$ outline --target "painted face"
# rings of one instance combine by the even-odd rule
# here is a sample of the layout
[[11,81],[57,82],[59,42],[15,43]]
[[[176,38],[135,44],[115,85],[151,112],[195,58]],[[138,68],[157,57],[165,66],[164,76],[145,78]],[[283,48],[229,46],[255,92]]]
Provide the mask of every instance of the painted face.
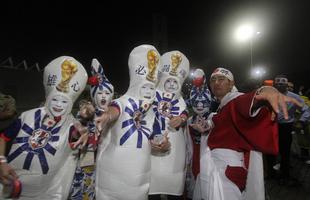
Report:
[[111,102],[112,98],[112,94],[109,90],[105,89],[101,90],[98,89],[98,90],[95,95],[95,102],[96,106],[100,108],[101,109],[106,109],[110,102]]
[[154,84],[151,83],[147,83],[143,85],[140,89],[140,97],[144,99],[150,100],[154,98],[155,94],[155,88]]
[[210,80],[210,87],[212,92],[215,96],[217,98],[220,100],[229,92],[230,92],[234,84],[234,81],[230,81],[227,77],[220,75],[214,75]]
[[52,115],[55,117],[61,116],[65,114],[68,108],[69,104],[69,99],[66,97],[59,95],[57,95],[53,97],[49,103],[48,107]]
[[177,80],[173,78],[168,78],[165,82],[164,84],[164,88],[166,92],[173,93],[175,93],[179,88],[179,86]]
[[209,102],[205,99],[196,99],[198,100],[194,100],[192,104],[194,106],[192,106],[195,113],[199,115],[202,115],[208,112],[209,112],[210,102]]

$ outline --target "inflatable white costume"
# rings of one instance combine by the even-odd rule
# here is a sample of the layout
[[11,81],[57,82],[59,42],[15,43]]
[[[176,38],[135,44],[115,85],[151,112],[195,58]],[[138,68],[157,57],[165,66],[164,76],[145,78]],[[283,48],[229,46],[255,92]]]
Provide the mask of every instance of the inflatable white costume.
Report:
[[175,117],[179,118],[183,124],[187,117],[186,105],[181,95],[181,87],[189,72],[189,62],[185,55],[178,51],[172,51],[164,54],[161,58],[160,78],[156,93],[156,98],[153,105],[153,110],[155,114],[155,118],[153,134],[155,135],[160,134],[168,134],[169,141],[171,145],[170,149],[165,152],[153,152],[151,158],[151,179],[149,195],[159,194],[182,195],[184,187],[186,169],[185,168],[185,161],[186,151],[185,136],[183,128],[181,127],[174,128],[169,125],[169,121]]
[[13,144],[7,159],[10,165],[16,173],[22,185],[22,190],[19,199],[26,200],[59,200],[67,198],[76,166],[76,159],[69,144],[69,136],[75,129],[73,125],[74,119],[71,113],[73,103],[84,89],[87,81],[87,74],[84,68],[78,61],[71,57],[66,56],[62,56],[53,60],[45,67],[44,72],[43,83],[45,87],[46,99],[45,107],[36,108],[22,113],[18,119],[9,129],[4,132],[2,136],[12,140]]
[[118,99],[113,101],[114,110],[118,110],[118,115],[117,120],[112,124],[110,130],[106,133],[111,135],[111,141],[103,152],[100,145],[97,157],[96,188],[96,199],[112,200],[143,200],[147,198],[149,188],[150,166],[150,155],[151,147],[149,141],[149,137],[151,133],[153,121],[153,112],[149,110],[150,106],[153,102],[155,94],[155,87],[157,82],[158,68],[160,64],[160,56],[156,49],[150,45],[142,45],[133,49],[129,56],[128,65],[129,65],[130,83],[128,91]]

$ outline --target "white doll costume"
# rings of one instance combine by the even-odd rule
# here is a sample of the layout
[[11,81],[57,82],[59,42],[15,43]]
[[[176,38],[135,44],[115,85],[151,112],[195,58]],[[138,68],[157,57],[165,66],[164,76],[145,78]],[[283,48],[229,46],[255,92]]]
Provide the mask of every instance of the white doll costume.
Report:
[[[15,171],[22,184],[22,191],[19,199],[26,200],[57,200],[66,199],[68,195],[76,164],[74,153],[69,144],[69,135],[75,130],[73,126],[74,119],[71,113],[72,105],[76,99],[85,88],[87,79],[87,74],[84,68],[78,61],[71,57],[65,56],[56,58],[45,67],[44,72],[43,83],[45,87],[46,97],[46,106],[30,110],[22,113],[18,119],[4,134],[13,140],[13,144],[8,157],[8,161]],[[56,116],[52,113],[59,112],[59,108],[52,107],[58,105],[50,103],[58,98],[62,98],[67,104],[66,110],[63,110],[63,115]]]
[[[119,110],[119,119],[113,124],[108,132],[111,136],[111,141],[103,151],[99,145],[97,157],[96,188],[96,199],[109,200],[143,200],[147,198],[149,188],[150,166],[150,153],[151,149],[149,141],[153,122],[153,114],[149,109],[150,105],[153,101],[155,94],[155,86],[157,82],[158,66],[160,63],[160,56],[156,49],[150,45],[142,45],[133,49],[130,54],[128,63],[130,76],[130,85],[126,94],[115,100],[114,104]],[[150,93],[149,89],[153,90]]]
[[153,105],[153,110],[155,114],[155,118],[153,134],[163,134],[167,131],[171,146],[170,151],[163,153],[153,152],[151,158],[151,179],[149,195],[159,194],[182,195],[184,187],[186,169],[185,168],[185,159],[186,153],[185,134],[182,127],[175,129],[168,126],[169,117],[174,116],[178,116],[186,112],[186,105],[181,95],[181,88],[184,81],[188,75],[189,69],[189,61],[180,51],[172,51],[164,54],[161,58],[160,78],[156,93],[156,98]]

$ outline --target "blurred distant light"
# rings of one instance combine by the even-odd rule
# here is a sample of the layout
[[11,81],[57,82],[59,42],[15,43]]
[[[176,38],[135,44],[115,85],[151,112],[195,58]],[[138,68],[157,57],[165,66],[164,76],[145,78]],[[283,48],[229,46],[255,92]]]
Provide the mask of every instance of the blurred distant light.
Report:
[[190,68],[189,78],[192,79],[193,78],[195,69],[194,68]]
[[[246,41],[252,38],[254,31],[253,26],[252,26],[248,24],[244,25],[243,25],[238,28],[237,29],[235,33],[235,36],[237,40],[242,41]],[[260,32],[258,33],[257,31],[257,34],[260,34]]]
[[251,72],[251,77],[257,79],[259,79],[263,77],[266,73],[265,68],[263,67],[254,67]]

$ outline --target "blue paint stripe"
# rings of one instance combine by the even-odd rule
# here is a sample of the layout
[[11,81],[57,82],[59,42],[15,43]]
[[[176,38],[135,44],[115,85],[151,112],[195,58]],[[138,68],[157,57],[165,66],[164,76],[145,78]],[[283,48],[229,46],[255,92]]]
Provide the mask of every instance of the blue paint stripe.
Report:
[[50,153],[50,154],[55,155],[56,151],[57,150],[53,147],[48,143],[47,143],[44,148],[44,149]]
[[34,130],[35,128],[35,130],[39,128],[40,128],[41,116],[41,110],[40,109],[36,111],[35,114],[34,118],[35,124]]
[[127,131],[120,139],[120,145],[123,145],[128,139],[136,130],[136,128],[137,127],[133,126],[128,130]]
[[30,166],[32,162],[34,155],[34,153],[33,152],[29,152],[26,157],[24,162],[23,169],[29,170],[30,168]]
[[134,123],[133,119],[129,119],[123,122],[122,123],[122,128],[126,127],[133,124]]
[[33,129],[26,124],[24,123],[22,127],[22,131],[23,129],[27,134],[32,135],[33,131]]

